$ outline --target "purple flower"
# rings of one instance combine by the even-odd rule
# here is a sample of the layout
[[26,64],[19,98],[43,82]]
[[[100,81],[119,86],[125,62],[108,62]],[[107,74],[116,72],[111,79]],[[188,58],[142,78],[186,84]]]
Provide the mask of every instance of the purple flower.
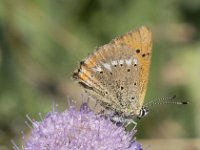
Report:
[[33,121],[33,128],[28,139],[23,142],[25,142],[23,150],[142,150],[142,146],[133,139],[133,133],[127,133],[123,127],[116,126],[115,124],[111,122],[109,118],[106,118],[101,115],[94,114],[85,102],[81,107],[79,112],[75,107],[70,106],[69,110],[60,113],[58,112],[51,112],[44,118],[42,122]]

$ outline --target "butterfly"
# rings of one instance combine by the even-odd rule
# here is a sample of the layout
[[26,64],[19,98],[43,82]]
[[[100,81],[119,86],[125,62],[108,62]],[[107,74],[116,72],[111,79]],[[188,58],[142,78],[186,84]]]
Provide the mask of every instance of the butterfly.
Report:
[[[96,48],[96,50],[81,62],[79,68],[74,72],[73,76],[89,95],[95,99],[104,108],[112,112],[112,120],[117,122],[121,122],[130,121],[133,117],[142,118],[148,114],[149,110],[147,106],[143,105],[144,101],[145,94],[147,89],[148,78],[152,52],[152,31],[147,27],[143,26],[135,30],[129,32],[121,36],[116,38],[109,43],[100,47]],[[166,103],[172,103],[179,104],[179,102],[163,102]],[[160,100],[156,103],[160,105]]]

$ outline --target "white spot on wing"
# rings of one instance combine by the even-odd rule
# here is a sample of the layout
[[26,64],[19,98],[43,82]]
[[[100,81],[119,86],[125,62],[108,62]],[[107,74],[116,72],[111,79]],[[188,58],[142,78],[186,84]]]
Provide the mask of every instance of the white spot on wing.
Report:
[[133,59],[134,63],[134,64],[138,64],[138,62],[136,58]]
[[95,66],[97,67],[92,68],[95,72],[99,72],[103,70],[102,69],[100,66]]
[[111,63],[113,66],[118,64],[118,62],[116,61],[112,61]]
[[128,66],[131,65],[132,61],[131,57],[130,59],[125,60],[125,61]]
[[101,64],[107,69],[107,70],[112,71],[110,64],[106,63]]
[[123,64],[124,62],[124,60],[119,60],[119,64]]
[[80,70],[81,73],[84,73],[85,71],[84,67],[83,69],[82,67]]

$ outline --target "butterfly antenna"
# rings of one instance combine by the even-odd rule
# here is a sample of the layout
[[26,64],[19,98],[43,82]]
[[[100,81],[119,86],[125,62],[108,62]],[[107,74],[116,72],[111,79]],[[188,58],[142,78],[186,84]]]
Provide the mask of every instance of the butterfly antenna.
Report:
[[171,97],[164,97],[154,100],[152,100],[146,103],[145,106],[151,105],[152,104],[156,102],[168,101],[169,99],[169,101],[175,99],[176,97],[176,95],[175,95]]
[[184,101],[173,101],[176,97],[176,95],[173,95],[175,96],[164,98],[159,98],[161,99],[151,101],[144,105],[144,107],[148,107],[147,108],[151,107],[155,105],[170,104],[180,105],[184,104],[188,104],[190,102]]

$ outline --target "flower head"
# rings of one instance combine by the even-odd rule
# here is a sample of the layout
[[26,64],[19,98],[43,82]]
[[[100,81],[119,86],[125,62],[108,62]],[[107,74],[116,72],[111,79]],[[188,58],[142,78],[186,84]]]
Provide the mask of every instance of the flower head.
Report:
[[97,115],[90,109],[86,103],[83,103],[79,111],[74,107],[71,106],[68,110],[60,113],[56,112],[51,112],[40,122],[33,121],[33,128],[31,132],[30,137],[25,141],[24,148],[26,150],[68,150],[72,149],[83,150],[142,150],[141,145],[134,140],[133,139],[133,133],[127,133],[123,127],[120,127],[111,122],[109,118],[107,118],[102,115]]

